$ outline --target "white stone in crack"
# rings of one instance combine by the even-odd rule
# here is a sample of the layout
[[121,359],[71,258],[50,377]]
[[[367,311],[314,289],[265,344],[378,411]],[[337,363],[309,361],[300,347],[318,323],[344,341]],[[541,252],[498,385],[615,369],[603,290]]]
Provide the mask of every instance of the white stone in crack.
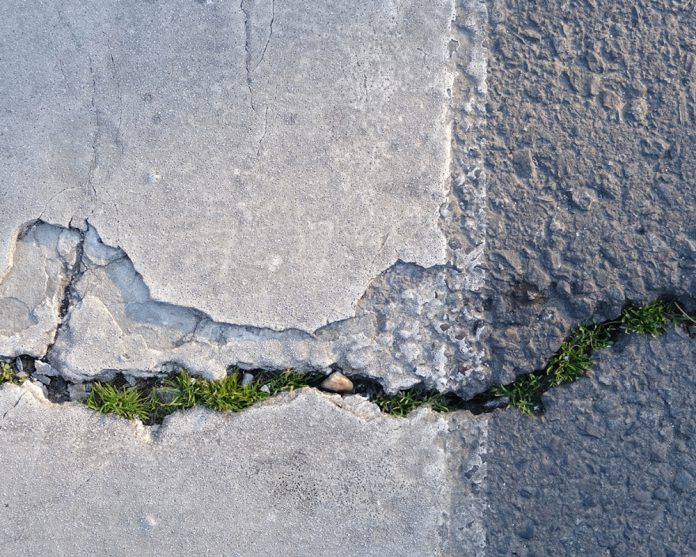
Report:
[[323,389],[337,393],[347,393],[353,391],[353,384],[351,380],[340,372],[334,372],[322,381],[321,386]]
[[77,256],[77,247],[80,241],[80,234],[76,231],[36,222],[20,232],[15,242],[11,265],[0,282],[0,355],[8,356],[28,355],[34,357],[42,357],[53,340],[60,321],[60,311],[66,287],[71,277]]

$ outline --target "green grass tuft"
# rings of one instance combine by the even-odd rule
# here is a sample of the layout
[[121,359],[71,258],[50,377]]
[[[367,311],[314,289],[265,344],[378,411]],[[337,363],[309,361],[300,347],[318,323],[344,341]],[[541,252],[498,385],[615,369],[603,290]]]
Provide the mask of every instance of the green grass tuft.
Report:
[[376,395],[373,401],[379,407],[382,412],[397,416],[405,416],[417,408],[423,406],[430,406],[434,411],[441,412],[452,410],[453,402],[451,395],[434,391],[426,391],[416,388],[412,388],[392,395],[382,393]]
[[26,378],[24,377],[19,377],[8,362],[2,362],[0,365],[0,384],[9,382],[18,385],[22,384]]
[[520,377],[519,379],[512,383],[507,385],[500,385],[492,388],[490,392],[497,397],[510,397],[510,405],[518,409],[522,413],[530,416],[535,414],[540,405],[540,398],[543,384],[539,375],[532,373]]
[[192,376],[182,369],[175,377],[169,377],[152,387],[146,392],[144,388],[133,387],[120,389],[106,383],[95,383],[86,402],[87,406],[99,412],[114,413],[128,419],[138,418],[146,423],[159,423],[166,416],[176,411],[189,409],[195,406],[202,406],[218,411],[229,411],[238,412],[254,404],[282,392],[289,392],[307,386],[316,386],[319,376],[289,370],[279,374],[260,373],[250,382],[244,385],[243,372],[235,368],[221,381],[212,381]]
[[621,318],[621,327],[625,332],[648,336],[658,336],[664,334],[668,328],[674,321],[671,309],[665,301],[658,300],[654,302],[640,306],[630,306],[625,309]]
[[257,402],[269,398],[270,394],[261,390],[261,386],[256,379],[247,385],[242,385],[242,374],[238,371],[234,371],[226,376],[223,380],[212,382],[207,381],[202,383],[200,403],[207,407],[219,411],[231,411],[238,412],[248,407]]
[[104,413],[113,413],[119,416],[129,419],[138,418],[145,422],[149,417],[148,401],[137,387],[126,387],[118,388],[110,384],[97,382],[93,384],[89,395],[86,401],[86,405],[93,410]]

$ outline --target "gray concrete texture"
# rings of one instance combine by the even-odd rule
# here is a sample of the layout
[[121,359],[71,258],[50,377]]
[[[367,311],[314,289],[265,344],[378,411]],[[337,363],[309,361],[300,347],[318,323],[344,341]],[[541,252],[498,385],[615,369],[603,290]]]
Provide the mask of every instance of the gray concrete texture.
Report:
[[696,288],[696,91],[696,14],[693,2],[678,1],[610,0],[518,2],[514,0],[491,0],[489,4],[487,125],[484,134],[487,191],[486,252],[488,325],[486,341],[491,365],[504,377],[541,367],[572,327],[583,320],[615,318],[626,301],[643,302],[668,294],[693,305]]
[[[485,543],[479,485],[485,438],[485,419],[453,419],[424,410],[406,420],[387,417],[361,397],[342,398],[309,390],[282,397],[238,414],[220,414],[198,408],[172,416],[159,428],[146,428],[119,418],[101,416],[76,403],[57,405],[46,401],[39,388],[29,383],[23,386],[5,385],[0,389],[0,445],[0,465],[4,475],[0,487],[0,555],[166,555],[295,556],[474,555]],[[463,554],[457,549],[464,538],[467,544]],[[467,474],[466,487],[460,480]]]
[[[53,310],[53,334],[42,334],[14,318],[3,332],[4,356],[27,354],[44,359],[66,378],[77,380],[123,372],[133,375],[155,374],[173,361],[207,377],[220,377],[228,366],[327,370],[334,363],[349,373],[374,377],[391,391],[418,383],[473,395],[489,381],[479,345],[481,306],[467,297],[480,288],[483,229],[477,214],[483,200],[480,188],[464,185],[479,159],[462,153],[451,137],[455,113],[473,130],[485,91],[484,6],[410,0],[382,3],[233,2],[229,1],[119,2],[3,2],[0,13],[6,31],[0,44],[0,94],[7,108],[0,115],[2,134],[0,245],[16,275],[36,263],[24,252],[48,249],[26,232],[38,220],[56,227],[51,233],[78,232],[84,240],[74,249],[75,269],[54,269],[52,290],[64,290],[65,303],[43,302]],[[5,303],[33,307],[36,287],[29,280]],[[450,170],[463,177],[453,187]]]
[[374,277],[400,259],[426,266],[445,263],[445,239],[437,223],[448,185],[449,132],[447,96],[452,80],[448,58],[449,27],[453,8],[451,0],[400,0],[396,2],[210,1],[143,2],[139,0],[22,2],[2,2],[3,38],[1,55],[3,114],[3,208],[8,212],[0,225],[4,257],[20,225],[37,218],[63,226],[89,219],[107,243],[124,248],[158,300],[195,307],[220,321],[280,329],[297,328],[307,331],[352,315],[354,305]]

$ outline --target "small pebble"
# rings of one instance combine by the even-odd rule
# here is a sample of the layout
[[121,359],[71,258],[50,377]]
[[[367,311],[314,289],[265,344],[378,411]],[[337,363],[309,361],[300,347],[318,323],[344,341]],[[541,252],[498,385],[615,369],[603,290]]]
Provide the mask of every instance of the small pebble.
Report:
[[241,384],[244,386],[250,385],[253,382],[254,378],[253,374],[246,372],[243,375]]
[[36,373],[42,375],[49,377],[50,376],[56,376],[60,374],[49,365],[37,359],[34,363]]
[[342,393],[351,392],[353,389],[353,385],[352,381],[340,372],[333,372],[320,384],[321,388],[331,392]]

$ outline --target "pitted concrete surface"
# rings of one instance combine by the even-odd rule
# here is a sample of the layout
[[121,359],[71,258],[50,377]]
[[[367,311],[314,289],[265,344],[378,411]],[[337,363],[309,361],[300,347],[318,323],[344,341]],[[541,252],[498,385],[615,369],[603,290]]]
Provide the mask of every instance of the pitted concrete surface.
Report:
[[450,25],[454,10],[452,0],[399,0],[395,2],[213,1],[144,2],[139,0],[8,2],[0,6],[3,33],[0,43],[0,94],[5,108],[0,115],[2,215],[0,237],[4,258],[19,227],[37,218],[62,226],[90,220],[108,244],[125,249],[157,300],[194,307],[218,321],[278,329],[297,328],[308,331],[352,315],[354,306],[373,278],[399,260],[427,266],[446,263],[446,240],[438,220],[449,186],[450,130],[448,106],[453,77],[449,59]]
[[61,406],[47,402],[35,386],[3,386],[0,390],[0,446],[13,448],[0,451],[3,480],[0,491],[0,554],[9,555],[220,555],[374,556],[481,555],[484,539],[480,493],[482,453],[485,448],[485,418],[447,417],[423,411],[406,420],[385,417],[370,403],[307,391],[235,414],[216,414],[198,408],[172,417],[158,430],[134,426],[125,420],[100,416],[76,404]]

